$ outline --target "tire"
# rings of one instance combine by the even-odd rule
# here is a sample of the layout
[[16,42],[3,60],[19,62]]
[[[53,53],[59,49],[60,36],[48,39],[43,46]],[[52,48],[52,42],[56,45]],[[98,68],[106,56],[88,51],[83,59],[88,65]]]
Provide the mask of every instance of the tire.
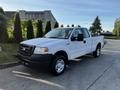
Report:
[[52,74],[57,76],[60,75],[65,71],[66,67],[65,57],[61,55],[56,55],[58,56],[55,56],[53,60],[50,64],[50,70],[52,73]]
[[101,47],[99,46],[98,45],[96,49],[93,53],[93,55],[95,58],[100,56],[101,54]]

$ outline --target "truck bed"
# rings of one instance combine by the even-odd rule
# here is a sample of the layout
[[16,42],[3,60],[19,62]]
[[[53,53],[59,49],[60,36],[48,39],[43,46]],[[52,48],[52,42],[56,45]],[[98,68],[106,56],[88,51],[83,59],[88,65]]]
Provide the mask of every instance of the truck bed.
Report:
[[103,47],[104,43],[104,36],[93,36],[91,37],[92,41],[92,51],[96,51],[95,50],[98,43],[101,43],[101,47]]

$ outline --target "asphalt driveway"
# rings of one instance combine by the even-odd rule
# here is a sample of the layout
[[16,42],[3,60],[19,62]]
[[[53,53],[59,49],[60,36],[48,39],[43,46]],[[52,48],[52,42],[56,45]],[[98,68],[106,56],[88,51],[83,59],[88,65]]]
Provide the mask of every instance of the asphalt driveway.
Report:
[[101,57],[97,58],[94,58],[90,56],[85,56],[81,58],[82,60],[83,61],[75,62],[71,62],[70,66],[67,69],[65,73],[60,76],[55,77],[48,73],[48,72],[47,68],[41,68],[37,70],[35,68],[34,70],[23,66],[21,65],[14,67],[0,70],[0,90],[119,90],[120,88],[120,41],[118,40],[107,40],[108,43],[102,51],[102,53]]

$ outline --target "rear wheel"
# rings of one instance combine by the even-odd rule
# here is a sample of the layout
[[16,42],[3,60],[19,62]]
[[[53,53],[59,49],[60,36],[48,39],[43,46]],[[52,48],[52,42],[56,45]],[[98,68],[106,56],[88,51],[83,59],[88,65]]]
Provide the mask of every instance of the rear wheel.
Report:
[[93,53],[94,58],[95,57],[99,57],[101,54],[101,47],[99,46],[98,45],[96,49]]
[[57,55],[57,57],[56,55],[50,65],[51,72],[55,75],[59,75],[63,73],[65,70],[66,66],[65,57],[61,55]]

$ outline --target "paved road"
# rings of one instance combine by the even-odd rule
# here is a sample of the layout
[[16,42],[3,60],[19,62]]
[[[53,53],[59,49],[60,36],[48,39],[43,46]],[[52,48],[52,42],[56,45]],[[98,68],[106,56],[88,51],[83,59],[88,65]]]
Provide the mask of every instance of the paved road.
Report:
[[83,60],[79,62],[72,62],[63,75],[55,77],[48,73],[47,68],[42,68],[38,70],[33,70],[29,68],[22,66],[22,65],[11,68],[0,70],[0,90],[119,90],[120,88],[120,41],[111,40],[107,40],[108,42],[104,49],[103,48],[102,54],[100,58],[94,58],[90,56],[85,56],[81,58]]

